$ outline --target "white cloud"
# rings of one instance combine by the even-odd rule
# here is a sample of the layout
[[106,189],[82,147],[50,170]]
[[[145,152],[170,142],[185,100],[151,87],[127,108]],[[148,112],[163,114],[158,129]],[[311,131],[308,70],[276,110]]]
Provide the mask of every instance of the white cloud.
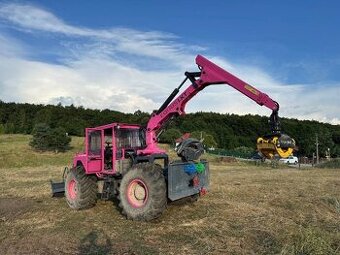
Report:
[[25,50],[22,44],[13,38],[7,35],[4,35],[0,34],[0,55],[9,57],[14,56],[24,56],[25,54]]
[[[150,98],[148,94],[148,89],[157,89],[153,80],[163,75],[156,73],[142,73],[138,70],[121,66],[115,63],[99,62],[83,62],[79,65],[70,67],[66,66],[32,61],[23,59],[7,58],[2,56],[0,59],[0,73],[1,99],[7,101],[23,101],[39,103],[47,103],[51,102],[56,103],[57,98],[67,98],[69,103],[73,98],[73,103],[93,108],[108,108],[128,112],[132,112],[138,109],[150,110],[157,107],[157,97]],[[166,94],[162,89],[158,89],[159,93]],[[144,83],[150,80],[150,87]],[[142,82],[137,82],[140,78]]]
[[131,38],[134,40],[162,40],[165,38],[172,38],[174,35],[160,32],[144,32],[123,28],[118,28],[103,30],[97,30],[69,25],[50,12],[38,7],[28,4],[7,3],[7,4],[0,4],[0,17],[16,26],[29,31],[37,30],[54,33],[60,33],[71,36],[80,36],[95,37],[103,39],[108,39],[119,40]]
[[[62,42],[70,57],[63,59],[61,64],[57,64],[46,61],[33,60],[27,57],[25,47],[20,43],[4,34],[0,34],[0,99],[7,101],[38,103],[59,103],[81,105],[85,107],[105,109],[106,108],[127,112],[133,112],[139,109],[150,112],[158,108],[175,87],[182,81],[184,71],[188,70],[193,71],[197,70],[194,60],[193,50],[196,46],[184,45],[173,35],[161,32],[145,32],[126,28],[94,29],[73,26],[68,24],[48,11],[31,5],[5,4],[0,4],[0,18],[12,27],[26,32],[43,34],[52,33],[63,35]],[[258,67],[232,64],[221,57],[210,56],[209,58],[223,67],[264,92],[280,103],[280,116],[304,119],[313,119],[340,125],[340,107],[338,97],[340,90],[340,84],[309,85],[305,84],[283,84]],[[188,104],[187,111],[211,111],[227,113],[269,115],[270,111],[258,105],[228,86],[219,85],[208,88],[200,93]],[[77,37],[86,38],[85,42],[78,42]],[[160,68],[163,64],[167,68]]]
[[66,36],[77,37],[84,37],[100,43],[101,45],[96,44],[99,48],[104,47],[106,51],[120,52],[141,56],[146,56],[169,61],[177,66],[183,64],[187,58],[189,49],[204,49],[197,46],[189,46],[174,42],[176,36],[172,34],[158,31],[153,31],[145,32],[121,27],[106,29],[93,29],[82,27],[73,26],[66,23],[50,12],[35,6],[24,4],[9,3],[11,4],[0,4],[0,18],[5,21],[14,28],[28,32],[37,32],[54,33]]

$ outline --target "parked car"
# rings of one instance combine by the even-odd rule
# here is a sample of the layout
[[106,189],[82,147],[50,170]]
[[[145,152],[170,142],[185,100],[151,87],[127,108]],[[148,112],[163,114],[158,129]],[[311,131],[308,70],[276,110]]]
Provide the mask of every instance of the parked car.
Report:
[[279,161],[283,163],[290,164],[297,164],[298,162],[298,158],[295,156],[290,156],[287,158],[281,158]]

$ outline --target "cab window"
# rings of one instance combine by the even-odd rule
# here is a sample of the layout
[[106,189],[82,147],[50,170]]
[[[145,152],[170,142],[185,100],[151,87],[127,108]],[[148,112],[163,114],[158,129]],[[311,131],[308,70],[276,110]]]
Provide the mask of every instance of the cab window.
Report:
[[99,131],[93,131],[89,133],[89,150],[89,155],[96,155],[100,156],[101,154],[101,132]]

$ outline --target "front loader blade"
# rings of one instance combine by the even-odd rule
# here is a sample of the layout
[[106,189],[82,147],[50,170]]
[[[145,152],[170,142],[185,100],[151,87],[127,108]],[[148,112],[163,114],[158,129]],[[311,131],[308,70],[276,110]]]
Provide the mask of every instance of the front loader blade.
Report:
[[62,177],[63,181],[61,182],[53,182],[51,179],[50,181],[52,192],[52,197],[63,197],[65,193],[65,178],[68,172],[69,172],[69,168],[65,166]]
[[51,180],[50,180],[52,192],[52,197],[63,197],[65,192],[65,183],[63,182],[54,182]]

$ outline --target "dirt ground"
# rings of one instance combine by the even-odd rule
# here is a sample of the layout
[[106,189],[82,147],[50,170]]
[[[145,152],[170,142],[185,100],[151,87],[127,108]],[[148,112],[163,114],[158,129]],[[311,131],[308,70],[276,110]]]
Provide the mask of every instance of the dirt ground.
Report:
[[35,152],[27,145],[31,136],[17,135],[0,135],[0,254],[226,254],[340,254],[340,170],[279,168],[274,169],[267,165],[257,165],[219,160],[209,155],[211,174],[210,192],[194,204],[177,205],[171,204],[160,218],[151,222],[139,222],[127,220],[122,216],[114,203],[110,201],[99,201],[95,207],[85,211],[74,211],[69,208],[63,198],[51,198],[49,179],[60,180],[63,168],[69,162],[76,151],[81,151],[83,146],[83,138],[72,138],[72,151],[60,154]]
[[340,170],[313,170],[273,169],[266,167],[236,164],[216,163],[211,163],[211,189],[209,194],[193,204],[179,205],[169,205],[162,217],[152,222],[138,222],[127,220],[120,214],[114,203],[101,201],[92,209],[81,211],[74,211],[69,208],[63,198],[51,198],[49,180],[60,178],[62,167],[55,166],[12,169],[0,169],[0,248],[1,254],[333,254],[340,254]]

